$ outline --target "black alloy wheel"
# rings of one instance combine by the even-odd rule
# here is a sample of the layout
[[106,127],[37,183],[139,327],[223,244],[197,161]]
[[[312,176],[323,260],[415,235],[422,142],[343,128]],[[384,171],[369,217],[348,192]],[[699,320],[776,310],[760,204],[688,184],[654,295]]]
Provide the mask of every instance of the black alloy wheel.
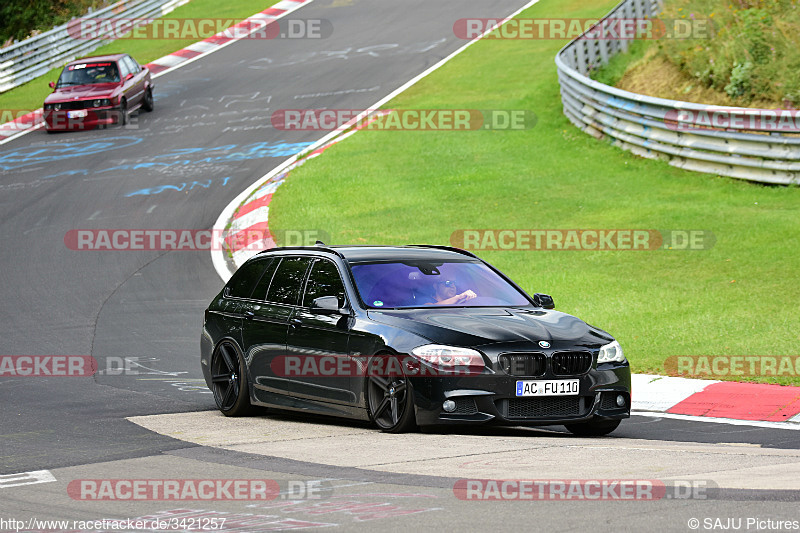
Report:
[[227,416],[242,416],[252,413],[252,408],[249,397],[247,380],[243,370],[243,366],[238,348],[233,342],[226,340],[219,344],[213,354],[211,364],[211,386],[216,404],[220,411]]
[[369,414],[374,423],[384,432],[393,433],[401,433],[410,431],[416,428],[413,399],[413,392],[411,385],[406,377],[369,376],[367,382],[367,398]]

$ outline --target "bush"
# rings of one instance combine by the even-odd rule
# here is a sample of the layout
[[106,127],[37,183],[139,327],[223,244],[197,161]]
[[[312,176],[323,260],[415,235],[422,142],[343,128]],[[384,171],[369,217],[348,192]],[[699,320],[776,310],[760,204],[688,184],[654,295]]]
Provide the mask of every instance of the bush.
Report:
[[87,13],[89,8],[98,9],[111,4],[106,0],[4,0],[0,5],[0,44],[14,39],[21,40],[26,38],[36,31],[46,31],[57,25],[63,24],[75,17]]

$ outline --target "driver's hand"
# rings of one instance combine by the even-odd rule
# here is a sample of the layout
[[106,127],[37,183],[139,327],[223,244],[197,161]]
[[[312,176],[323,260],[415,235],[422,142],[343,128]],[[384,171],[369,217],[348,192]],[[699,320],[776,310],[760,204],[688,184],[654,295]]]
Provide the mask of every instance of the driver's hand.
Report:
[[463,301],[467,301],[471,299],[476,298],[477,296],[475,292],[471,290],[467,290],[459,295],[460,299]]

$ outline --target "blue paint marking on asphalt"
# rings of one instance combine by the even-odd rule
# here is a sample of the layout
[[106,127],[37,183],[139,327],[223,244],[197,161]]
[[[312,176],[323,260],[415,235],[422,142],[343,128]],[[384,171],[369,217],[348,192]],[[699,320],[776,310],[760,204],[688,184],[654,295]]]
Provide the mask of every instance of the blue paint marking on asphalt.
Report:
[[[67,171],[47,176],[43,179],[60,176],[68,172],[72,174],[98,174],[126,170],[151,169],[166,169],[172,167],[180,167],[206,163],[221,163],[273,157],[287,157],[296,154],[314,143],[312,142],[303,142],[289,143],[281,141],[276,143],[259,142],[241,146],[233,144],[216,147],[186,148],[180,148],[172,149],[166,153],[150,157],[147,161],[118,165],[106,168],[94,170],[83,169]],[[171,161],[159,161],[164,159],[184,157],[190,154],[197,154],[201,153],[207,156],[200,159],[178,159]],[[2,158],[0,158],[0,168],[2,168]]]
[[61,143],[51,143],[26,147],[6,153],[0,153],[0,169],[8,170],[28,165],[39,164],[79,157],[86,157],[111,150],[119,150],[142,142],[142,137],[131,137],[121,136],[81,141]]
[[89,175],[89,169],[81,169],[79,170],[69,170],[63,171],[58,173],[42,177],[41,179],[48,179],[61,176],[84,175]]
[[179,184],[169,184],[159,185],[154,187],[137,190],[126,194],[125,197],[140,196],[147,196],[159,194],[163,192],[172,191],[180,192],[193,190],[197,187],[201,187],[205,189],[209,189],[213,186],[226,186],[231,177],[216,179],[211,179],[204,181],[183,182]]

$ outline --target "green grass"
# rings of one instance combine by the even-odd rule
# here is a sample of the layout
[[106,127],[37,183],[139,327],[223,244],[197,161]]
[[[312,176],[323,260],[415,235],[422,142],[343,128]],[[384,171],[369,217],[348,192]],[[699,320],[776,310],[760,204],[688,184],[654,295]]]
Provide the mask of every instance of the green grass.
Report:
[[[528,109],[539,115],[536,127],[525,131],[434,132],[428,131],[361,131],[295,171],[277,192],[269,210],[272,229],[321,229],[332,235],[331,244],[365,243],[386,244],[426,243],[449,244],[452,232],[464,228],[525,229],[584,228],[703,229],[715,232],[716,245],[706,251],[485,251],[478,254],[504,271],[529,291],[553,294],[557,309],[573,314],[614,334],[622,344],[635,372],[662,372],[665,359],[672,355],[795,355],[800,345],[800,290],[797,279],[800,214],[800,190],[681,171],[662,162],[640,159],[580,132],[563,117],[553,57],[564,43],[552,40],[481,41],[388,104],[391,108]],[[521,17],[597,17],[607,12],[617,0],[606,0],[588,9],[580,1],[553,0],[535,5]],[[800,385],[800,378],[761,378],[761,381]]]
[[[749,107],[796,108],[800,105],[800,13],[795,0],[668,0],[658,18],[666,21],[666,28],[672,28],[676,24],[695,24],[695,38],[665,38],[636,42],[634,54],[619,55],[592,76],[604,83],[615,85],[628,70],[632,83],[641,82],[638,86],[648,86],[657,96],[724,105]],[[637,69],[637,60],[644,56],[650,60],[651,69]],[[685,85],[687,96],[681,99],[673,90],[676,85]],[[672,67],[666,70],[664,63]],[[654,83],[660,77],[662,83]]]
[[[217,0],[193,0],[187,4],[176,9],[165,17],[172,18],[199,18],[230,19],[237,22],[274,5],[279,0],[230,0],[222,3]],[[128,53],[142,65],[183,48],[199,40],[195,38],[182,40],[170,39],[126,39],[122,38],[99,48],[89,55],[96,55],[120,53]],[[45,97],[53,91],[48,84],[58,78],[62,67],[58,67],[50,72],[14,89],[0,94],[0,110],[33,110],[41,107]],[[225,24],[225,28],[233,24]]]
[[591,72],[590,77],[595,80],[606,85],[615,86],[627,71],[629,65],[634,64],[643,58],[645,53],[651,45],[646,41],[638,40],[630,43],[627,51],[612,56],[607,64],[602,67]]

